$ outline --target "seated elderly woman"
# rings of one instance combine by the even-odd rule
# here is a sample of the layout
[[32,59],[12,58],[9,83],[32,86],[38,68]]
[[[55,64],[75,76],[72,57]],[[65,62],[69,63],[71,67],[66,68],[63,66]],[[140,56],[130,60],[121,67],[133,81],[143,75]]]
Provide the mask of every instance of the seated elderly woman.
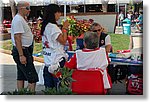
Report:
[[[105,48],[99,48],[99,38],[97,32],[85,32],[83,40],[84,40],[84,44],[85,48],[81,50],[77,50],[76,52],[71,59],[67,62],[66,62],[65,66],[71,69],[75,69],[72,76],[75,81],[76,79],[76,81],[72,83],[72,88],[73,92],[77,93],[78,94],[103,94],[102,91],[102,87],[103,89],[103,90],[108,89],[110,89],[112,85],[110,78],[107,72],[107,67],[109,63],[109,59],[107,54]],[[102,80],[102,81],[99,80],[103,79]]]

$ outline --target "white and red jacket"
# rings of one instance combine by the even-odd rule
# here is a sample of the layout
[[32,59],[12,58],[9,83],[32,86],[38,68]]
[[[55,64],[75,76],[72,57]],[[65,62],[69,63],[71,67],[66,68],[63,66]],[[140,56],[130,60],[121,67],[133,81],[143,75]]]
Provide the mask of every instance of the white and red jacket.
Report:
[[67,62],[66,62],[65,66],[71,69],[75,69],[74,68],[78,70],[99,70],[103,75],[104,88],[106,89],[111,88],[112,83],[111,82],[110,78],[107,77],[109,77],[107,73],[107,67],[109,63],[110,62],[107,54],[105,50],[105,48],[98,48],[93,50],[89,49],[77,50],[76,52],[71,59]]

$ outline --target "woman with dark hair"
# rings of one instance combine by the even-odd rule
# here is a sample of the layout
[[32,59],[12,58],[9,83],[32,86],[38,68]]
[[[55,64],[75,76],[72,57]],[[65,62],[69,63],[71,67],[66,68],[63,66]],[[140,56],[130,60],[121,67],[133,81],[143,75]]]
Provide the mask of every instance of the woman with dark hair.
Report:
[[65,21],[62,27],[62,31],[59,27],[57,23],[61,15],[61,11],[59,6],[55,4],[49,4],[45,9],[42,25],[41,29],[42,41],[43,48],[44,64],[45,64],[44,71],[44,75],[43,73],[44,78],[44,82],[45,88],[57,88],[59,80],[59,76],[54,75],[54,73],[59,69],[57,68],[63,67],[67,58],[66,54],[64,50],[64,45],[66,44],[67,36],[67,32],[69,24],[69,22],[67,21]]

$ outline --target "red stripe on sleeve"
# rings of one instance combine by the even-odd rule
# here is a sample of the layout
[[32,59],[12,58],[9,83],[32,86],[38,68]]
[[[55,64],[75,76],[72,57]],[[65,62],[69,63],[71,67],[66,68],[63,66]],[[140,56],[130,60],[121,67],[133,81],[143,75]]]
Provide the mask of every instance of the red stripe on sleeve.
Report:
[[76,69],[77,67],[77,60],[76,62],[77,58],[76,60],[76,54],[74,54],[71,58],[70,60],[65,63],[65,67],[72,69]]

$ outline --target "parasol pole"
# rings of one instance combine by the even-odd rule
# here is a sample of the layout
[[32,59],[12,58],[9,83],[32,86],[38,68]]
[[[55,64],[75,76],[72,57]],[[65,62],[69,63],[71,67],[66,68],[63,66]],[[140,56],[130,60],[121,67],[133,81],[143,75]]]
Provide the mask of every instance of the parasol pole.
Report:
[[66,20],[66,2],[65,0],[64,7],[64,20]]

